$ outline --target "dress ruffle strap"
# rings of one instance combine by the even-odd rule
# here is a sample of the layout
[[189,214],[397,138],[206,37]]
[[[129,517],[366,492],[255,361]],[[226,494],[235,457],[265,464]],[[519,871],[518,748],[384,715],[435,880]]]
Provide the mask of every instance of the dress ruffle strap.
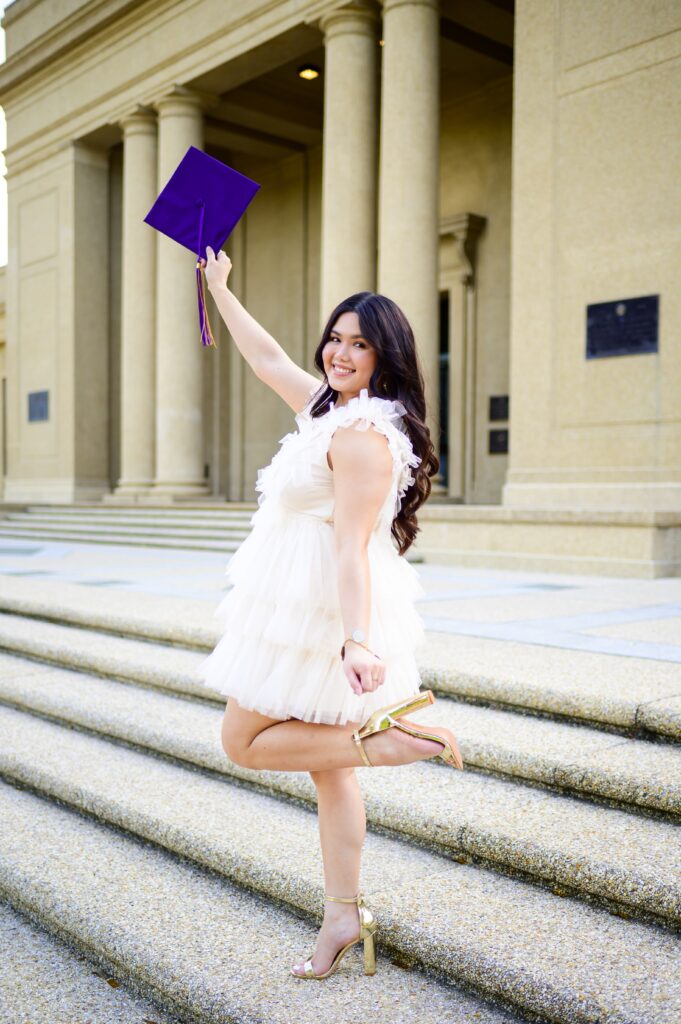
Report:
[[395,492],[394,515],[398,515],[404,495],[415,480],[412,470],[419,466],[421,458],[415,454],[410,438],[404,425],[405,407],[399,400],[382,398],[378,396],[369,396],[367,388],[363,388],[358,395],[342,405],[332,406],[328,413],[319,418],[320,429],[323,433],[326,451],[336,428],[353,424],[360,430],[366,430],[372,425],[386,436],[393,459],[394,472],[393,485]]
[[316,417],[309,415],[313,397],[320,389],[316,386],[304,409],[295,416],[298,430],[287,433],[279,440],[280,448],[268,466],[258,470],[255,486],[259,507],[265,503],[265,499],[278,494],[287,485],[305,486],[310,470],[311,460],[319,459],[324,462],[334,431],[339,427],[355,424],[361,431],[373,426],[386,436],[393,462],[391,522],[399,512],[405,494],[414,481],[413,471],[422,461],[414,452],[411,440],[404,425],[405,407],[399,400],[369,395],[367,387],[343,405],[331,405],[325,413]]

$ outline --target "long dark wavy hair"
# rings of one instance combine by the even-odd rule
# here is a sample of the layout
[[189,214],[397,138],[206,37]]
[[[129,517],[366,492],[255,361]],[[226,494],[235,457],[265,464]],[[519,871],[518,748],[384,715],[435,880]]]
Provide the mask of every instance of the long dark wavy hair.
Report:
[[422,462],[413,470],[414,480],[403,497],[399,514],[393,519],[391,532],[397,543],[400,556],[404,555],[414,541],[419,530],[416,512],[430,495],[432,487],[430,478],[439,471],[439,463],[425,419],[426,411],[424,383],[412,329],[405,315],[395,302],[385,295],[365,291],[351,295],[336,306],[328,319],[314,357],[314,363],[326,378],[310,407],[311,418],[323,415],[336,401],[339,393],[331,387],[325,373],[322,352],[339,317],[346,312],[355,312],[358,316],[361,334],[377,353],[377,365],[370,379],[369,394],[402,402],[406,410],[404,424],[414,451]]

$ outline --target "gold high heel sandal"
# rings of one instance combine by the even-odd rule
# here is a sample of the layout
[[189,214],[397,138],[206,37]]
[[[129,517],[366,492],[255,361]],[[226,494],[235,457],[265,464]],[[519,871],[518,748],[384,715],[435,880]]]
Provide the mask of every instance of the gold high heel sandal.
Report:
[[463,762],[447,741],[438,735],[414,728],[400,721],[400,717],[433,703],[435,699],[432,691],[426,690],[407,700],[376,710],[359,729],[353,731],[352,737],[358,748],[365,765],[371,767],[373,766],[362,743],[363,739],[382,731],[395,727],[406,733],[419,738],[438,742],[443,748],[437,755],[456,768],[463,769]]
[[375,940],[374,936],[378,926],[373,914],[364,904],[362,895],[360,892],[355,898],[340,898],[327,895],[325,898],[333,901],[345,903],[356,903],[358,908],[360,928],[359,936],[347,944],[339,950],[328,970],[319,975],[314,972],[311,956],[304,964],[304,974],[298,974],[291,967],[291,973],[296,977],[306,979],[323,980],[335,972],[346,952],[358,942],[363,941],[364,945],[364,970],[366,975],[374,975],[376,970],[375,951]]

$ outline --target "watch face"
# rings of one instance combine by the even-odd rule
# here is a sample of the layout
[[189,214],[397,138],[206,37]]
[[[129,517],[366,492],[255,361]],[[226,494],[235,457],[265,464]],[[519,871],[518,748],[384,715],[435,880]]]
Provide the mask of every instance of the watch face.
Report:
[[352,633],[352,639],[359,643],[365,642],[365,635],[361,629],[355,629]]

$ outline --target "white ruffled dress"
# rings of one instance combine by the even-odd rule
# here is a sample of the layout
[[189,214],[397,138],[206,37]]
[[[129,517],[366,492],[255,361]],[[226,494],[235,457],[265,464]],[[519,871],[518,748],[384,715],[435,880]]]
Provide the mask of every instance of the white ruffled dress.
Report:
[[[298,430],[284,436],[271,463],[257,474],[258,507],[251,519],[252,530],[231,558],[225,573],[232,585],[213,613],[223,626],[223,635],[209,656],[198,667],[199,677],[207,687],[235,698],[241,707],[278,719],[295,718],[310,722],[333,724],[364,721],[373,710],[417,693],[421,684],[414,651],[425,639],[424,623],[414,606],[415,599],[426,594],[414,566],[399,554],[390,530],[419,462],[403,424],[404,406],[398,401],[369,395],[366,388],[342,406],[331,406],[325,414],[312,419],[309,409],[316,386],[304,410],[295,416]],[[392,483],[368,543],[371,595],[368,647],[382,658],[386,667],[385,681],[376,691],[355,695],[342,668],[340,649],[345,638],[339,598],[333,518],[334,502],[333,473],[325,457],[335,429],[353,423],[362,431],[372,425],[387,437],[393,460]]]

